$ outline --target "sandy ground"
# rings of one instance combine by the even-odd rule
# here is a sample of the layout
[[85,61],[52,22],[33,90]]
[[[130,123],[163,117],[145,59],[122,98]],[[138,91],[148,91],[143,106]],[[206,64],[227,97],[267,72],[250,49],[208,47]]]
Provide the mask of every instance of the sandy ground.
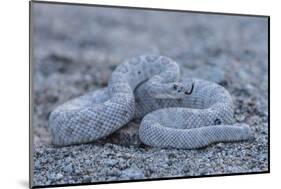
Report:
[[[136,10],[39,4],[34,4],[33,51],[33,134],[34,185],[43,185],[140,179],[205,175],[252,172],[268,171],[268,55],[267,43],[268,39],[267,18],[213,15]],[[48,114],[58,105],[72,98],[105,86],[113,69],[125,59],[142,54],[152,54],[168,56],[177,61],[181,67],[183,77],[188,76],[196,77],[214,81],[224,86],[233,96],[235,107],[235,120],[248,123],[255,133],[255,140],[237,143],[218,143],[203,149],[193,150],[161,149],[145,146],[139,141],[137,131],[138,123],[132,122],[111,136],[93,143],[59,148],[52,147],[48,127]]]

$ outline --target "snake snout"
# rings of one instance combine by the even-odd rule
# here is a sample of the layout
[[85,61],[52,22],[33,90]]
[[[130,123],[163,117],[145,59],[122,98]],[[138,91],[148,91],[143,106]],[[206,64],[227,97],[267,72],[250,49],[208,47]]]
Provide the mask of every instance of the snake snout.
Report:
[[172,84],[169,90],[171,91],[169,91],[172,96],[176,98],[183,98],[187,96],[192,94],[193,92],[194,87],[194,83],[193,81],[190,85],[185,83],[176,82]]

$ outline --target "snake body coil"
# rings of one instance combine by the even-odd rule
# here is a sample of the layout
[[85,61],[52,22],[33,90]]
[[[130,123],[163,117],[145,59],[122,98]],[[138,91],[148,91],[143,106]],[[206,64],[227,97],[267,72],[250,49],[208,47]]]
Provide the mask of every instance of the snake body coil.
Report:
[[180,72],[177,63],[166,57],[160,56],[151,56],[143,55],[126,61],[118,66],[112,74],[107,87],[87,94],[69,101],[55,109],[51,114],[49,120],[49,125],[52,137],[53,144],[61,146],[91,142],[109,135],[120,128],[125,125],[134,118],[140,118],[144,117],[141,123],[139,131],[139,135],[142,142],[148,145],[160,147],[168,147],[189,149],[203,147],[216,142],[221,142],[247,140],[253,136],[248,125],[244,124],[233,124],[233,106],[230,94],[222,87],[214,83],[198,79],[189,79],[185,82],[180,82]]

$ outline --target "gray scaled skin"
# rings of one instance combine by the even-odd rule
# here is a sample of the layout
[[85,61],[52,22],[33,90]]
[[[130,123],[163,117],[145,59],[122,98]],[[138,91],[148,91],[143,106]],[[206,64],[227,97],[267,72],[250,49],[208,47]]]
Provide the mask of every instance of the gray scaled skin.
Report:
[[74,144],[88,143],[109,135],[123,126],[135,118],[143,118],[139,130],[139,135],[142,142],[151,146],[167,148],[168,147],[186,149],[200,148],[218,142],[229,142],[245,140],[249,139],[253,137],[250,127],[246,124],[234,124],[233,115],[233,104],[230,94],[220,85],[210,82],[193,78],[186,78],[184,82],[180,81],[180,72],[178,64],[169,58],[162,56],[143,55],[125,61],[114,70],[108,83],[108,87],[88,93],[67,102],[54,109],[49,118],[49,127],[51,132],[53,145],[62,146]]

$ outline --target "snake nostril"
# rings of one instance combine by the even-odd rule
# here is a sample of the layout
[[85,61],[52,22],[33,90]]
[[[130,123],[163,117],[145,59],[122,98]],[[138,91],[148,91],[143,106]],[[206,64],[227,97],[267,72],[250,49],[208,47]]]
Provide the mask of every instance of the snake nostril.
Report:
[[138,71],[138,74],[141,74],[141,71]]
[[193,91],[194,87],[194,83],[193,82],[190,90],[191,91],[185,91],[184,93],[187,95],[191,95]]
[[220,125],[221,124],[221,120],[217,118],[216,120],[215,118],[214,124],[216,125]]

